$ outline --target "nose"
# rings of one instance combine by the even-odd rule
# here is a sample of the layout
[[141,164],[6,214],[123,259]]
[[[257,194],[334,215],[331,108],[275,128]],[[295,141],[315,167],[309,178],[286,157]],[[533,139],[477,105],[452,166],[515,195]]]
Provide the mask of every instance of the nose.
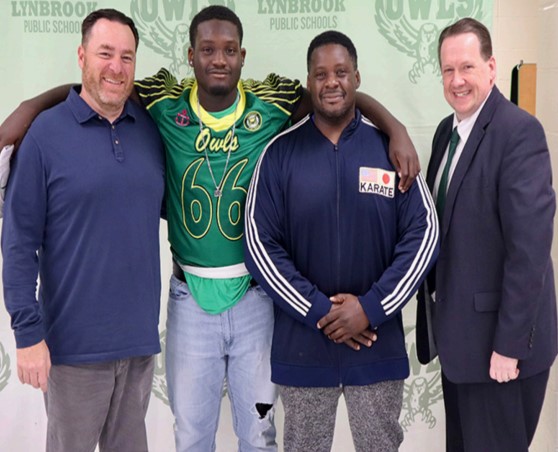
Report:
[[224,51],[215,51],[214,54],[213,64],[220,67],[225,66],[226,64],[225,54]]
[[338,86],[339,82],[336,74],[334,72],[329,74],[328,75],[326,81],[326,86],[329,87],[334,87]]
[[459,86],[463,84],[464,82],[464,78],[459,70],[456,70],[453,75],[452,81],[452,85],[457,86]]
[[110,69],[115,73],[121,73],[123,69],[123,64],[120,58],[119,57],[115,57],[111,59],[110,64]]

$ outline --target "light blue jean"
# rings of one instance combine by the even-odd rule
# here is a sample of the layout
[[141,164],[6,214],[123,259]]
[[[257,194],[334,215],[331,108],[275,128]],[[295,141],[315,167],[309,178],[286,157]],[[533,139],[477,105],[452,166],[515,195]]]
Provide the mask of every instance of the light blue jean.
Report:
[[226,377],[228,395],[231,402],[234,430],[238,439],[239,451],[276,451],[274,418],[277,389],[271,382],[270,353],[273,328],[273,302],[259,286],[251,287],[242,299],[226,312],[215,315],[208,314],[199,307],[190,293],[187,284],[171,276],[168,309],[166,347],[166,374],[170,405],[175,418],[175,438],[177,451],[200,452],[214,451],[224,382]]

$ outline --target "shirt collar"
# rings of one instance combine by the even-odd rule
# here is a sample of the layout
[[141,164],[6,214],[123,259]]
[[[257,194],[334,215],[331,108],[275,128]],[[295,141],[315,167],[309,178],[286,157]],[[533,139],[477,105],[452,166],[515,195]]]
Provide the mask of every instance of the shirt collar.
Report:
[[[102,116],[92,109],[79,94],[82,85],[76,85],[71,88],[67,98],[67,102],[78,123],[83,124],[94,118],[102,118]],[[133,101],[127,100],[121,114],[114,122],[114,124],[129,116],[134,121],[135,121],[137,114],[139,106],[135,105]]]
[[483,102],[477,110],[470,116],[460,121],[459,122],[455,113],[454,113],[453,118],[453,122],[452,131],[456,126],[458,131],[461,143],[466,143],[469,136],[476,121],[486,102],[492,91],[492,88],[491,90]]

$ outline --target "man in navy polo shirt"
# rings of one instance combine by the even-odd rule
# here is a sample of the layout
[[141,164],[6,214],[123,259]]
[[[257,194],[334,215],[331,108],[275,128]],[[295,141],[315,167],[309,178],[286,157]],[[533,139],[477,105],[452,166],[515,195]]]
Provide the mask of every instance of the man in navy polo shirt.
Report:
[[[78,60],[82,73],[82,91],[72,89],[65,102],[41,114],[30,128],[15,159],[6,196],[2,237],[4,297],[16,338],[18,375],[20,380],[44,391],[48,417],[47,451],[93,451],[98,443],[101,450],[146,451],[147,445],[144,420],[151,388],[155,354],[160,352],[158,325],[160,295],[159,220],[164,191],[164,163],[162,145],[156,127],[142,108],[127,100],[133,87],[138,34],[133,21],[118,11],[105,9],[93,12],[84,20]],[[38,301],[35,294],[37,274],[40,278]]]

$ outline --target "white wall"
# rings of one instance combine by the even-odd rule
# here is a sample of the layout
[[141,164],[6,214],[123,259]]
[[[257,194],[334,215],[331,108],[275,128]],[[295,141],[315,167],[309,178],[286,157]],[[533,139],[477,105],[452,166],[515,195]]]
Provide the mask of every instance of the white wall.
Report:
[[[558,1],[539,0],[538,5],[539,12],[535,26],[539,37],[537,45],[538,54],[537,89],[537,115],[545,129],[552,159],[555,191],[557,189],[558,163],[558,87],[556,82],[558,78]],[[535,444],[533,450],[547,450],[558,451],[558,413],[557,409],[558,393],[558,368],[555,364],[550,380],[542,418]],[[558,237],[555,220],[555,237],[552,253],[556,273],[558,250]],[[548,448],[543,448],[542,444],[548,444]]]

